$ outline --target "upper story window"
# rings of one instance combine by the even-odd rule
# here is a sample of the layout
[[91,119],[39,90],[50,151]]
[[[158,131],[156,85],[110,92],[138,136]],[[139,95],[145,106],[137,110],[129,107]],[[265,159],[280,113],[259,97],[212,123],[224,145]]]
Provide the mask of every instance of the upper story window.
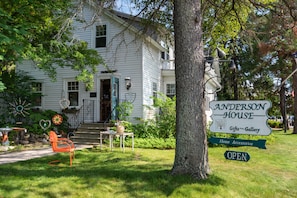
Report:
[[36,107],[41,107],[42,105],[42,83],[38,82],[33,82],[32,85],[32,90],[33,94],[32,105]]
[[172,98],[176,95],[175,84],[166,84],[166,96]]
[[160,58],[162,66],[162,69],[173,69],[172,66],[172,62],[170,62],[170,59],[169,50],[165,51],[161,51],[160,54]]
[[96,38],[95,47],[98,48],[102,47],[106,47],[106,25],[99,25],[101,26],[96,26]]
[[70,102],[70,106],[78,106],[79,102],[79,85],[78,81],[69,81],[71,82],[67,82],[67,89],[68,95],[68,99]]
[[166,51],[162,51],[161,54],[161,59],[164,60],[170,60],[170,57],[168,52]]

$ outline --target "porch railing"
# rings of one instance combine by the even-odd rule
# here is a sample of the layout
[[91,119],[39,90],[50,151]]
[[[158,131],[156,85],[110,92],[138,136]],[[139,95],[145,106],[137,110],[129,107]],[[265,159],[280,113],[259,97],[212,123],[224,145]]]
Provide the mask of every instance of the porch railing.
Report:
[[80,125],[81,123],[90,122],[95,122],[95,100],[83,99],[83,105],[78,109],[71,109],[63,110],[62,112],[66,114],[68,118],[68,123],[70,124],[70,128],[73,129],[77,129]]

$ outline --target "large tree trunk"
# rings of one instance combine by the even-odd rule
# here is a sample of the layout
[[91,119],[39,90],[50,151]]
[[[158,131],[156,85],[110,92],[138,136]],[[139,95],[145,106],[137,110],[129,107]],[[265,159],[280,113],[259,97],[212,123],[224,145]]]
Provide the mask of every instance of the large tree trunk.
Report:
[[206,179],[209,171],[208,158],[208,153],[206,129],[205,107],[204,100],[204,60],[202,34],[202,25],[201,0],[174,0],[174,17],[175,39],[176,92],[177,96],[176,109],[176,148],[174,164],[172,170],[172,174],[187,174],[199,179]]
[[[286,96],[285,83],[281,86],[280,93],[280,109],[283,121],[283,127],[285,133],[287,130],[287,122],[286,107]],[[282,79],[282,83],[283,81],[285,79]]]
[[[297,91],[297,74],[296,72],[293,76],[293,86],[294,96],[293,107],[294,121],[293,130],[293,134],[297,134],[297,95],[296,97]],[[292,62],[293,64],[293,66],[292,69],[294,73],[295,69],[297,69],[297,63],[296,59]]]

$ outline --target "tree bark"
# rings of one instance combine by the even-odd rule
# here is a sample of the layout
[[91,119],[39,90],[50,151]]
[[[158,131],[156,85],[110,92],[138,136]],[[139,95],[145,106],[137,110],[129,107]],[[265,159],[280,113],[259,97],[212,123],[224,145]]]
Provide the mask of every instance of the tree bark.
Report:
[[[285,133],[287,130],[287,121],[286,117],[287,119],[286,112],[286,96],[285,83],[281,86],[280,93],[280,107],[282,118],[283,128]],[[282,79],[282,83],[283,81],[285,79]]]
[[206,179],[209,173],[208,154],[205,111],[204,96],[204,60],[202,34],[202,23],[201,0],[174,0],[174,18],[175,40],[175,57],[176,89],[176,94],[177,98],[176,105],[176,147],[174,164],[172,170],[172,174],[183,174],[190,175],[197,179]]
[[[297,95],[296,97],[297,91],[297,74],[296,72],[293,76],[293,88],[294,94],[293,109],[294,119],[293,130],[293,134],[297,134],[297,115],[296,117],[297,113]],[[295,70],[297,67],[297,62],[295,58],[294,59],[292,62],[293,66],[292,67],[292,71],[296,71]]]

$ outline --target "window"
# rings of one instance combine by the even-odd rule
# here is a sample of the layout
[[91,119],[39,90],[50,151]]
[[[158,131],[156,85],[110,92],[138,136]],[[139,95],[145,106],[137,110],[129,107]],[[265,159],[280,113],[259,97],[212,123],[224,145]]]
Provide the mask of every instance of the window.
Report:
[[[154,98],[157,98],[157,83],[153,82],[152,87],[152,93]],[[155,105],[155,100],[153,100],[153,101]]]
[[161,54],[161,59],[164,60],[170,60],[170,57],[168,52],[162,51]]
[[101,26],[96,26],[96,48],[105,47],[106,47],[106,25],[99,25]]
[[32,90],[33,94],[32,105],[37,107],[41,107],[42,105],[42,83],[38,82],[33,82],[32,85]]
[[176,95],[175,84],[166,84],[166,96],[172,98]]
[[72,81],[67,83],[68,98],[70,102],[70,106],[78,106],[79,96],[79,83],[76,81]]

